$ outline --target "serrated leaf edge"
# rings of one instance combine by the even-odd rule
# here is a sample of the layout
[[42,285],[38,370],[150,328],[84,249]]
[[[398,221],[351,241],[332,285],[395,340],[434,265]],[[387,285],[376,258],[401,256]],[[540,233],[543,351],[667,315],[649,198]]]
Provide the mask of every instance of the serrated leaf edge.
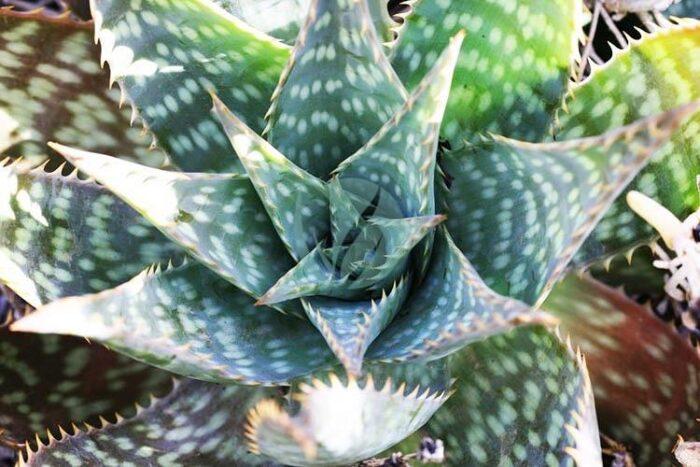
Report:
[[144,407],[137,402],[134,402],[135,414],[128,418],[123,417],[120,413],[116,412],[112,415],[116,422],[111,422],[101,415],[99,416],[100,426],[93,426],[86,422],[82,422],[83,428],[79,427],[76,423],[71,422],[72,435],[60,425],[53,428],[59,431],[59,436],[57,437],[53,434],[50,428],[45,429],[47,432],[48,442],[43,442],[37,432],[34,442],[36,449],[33,449],[32,445],[29,440],[25,441],[24,445],[19,454],[17,462],[17,467],[30,467],[33,463],[33,459],[44,450],[53,448],[60,444],[79,437],[90,435],[108,428],[121,426],[126,422],[133,420],[141,416],[145,412],[155,407],[157,403],[171,396],[177,391],[181,384],[181,380],[172,377],[172,388],[162,396],[158,397],[153,394],[149,394],[149,401]]
[[[328,373],[330,384],[316,377],[309,383],[303,383],[299,385],[299,392],[293,395],[293,399],[302,404],[315,391],[326,389],[347,389],[382,394],[390,397],[425,402],[433,402],[444,403],[454,392],[450,389],[432,392],[430,388],[422,388],[417,384],[409,393],[406,388],[406,383],[401,383],[397,388],[391,378],[387,378],[384,384],[380,389],[376,384],[371,374],[364,378],[364,385],[360,385],[360,380],[349,374],[347,384],[342,382],[336,373]],[[298,444],[307,459],[311,460],[316,457],[318,445],[312,434],[297,420],[293,417],[276,401],[272,399],[266,399],[261,401],[248,412],[245,429],[246,442],[250,451],[255,454],[260,454],[261,452],[258,442],[258,432],[260,425],[264,422],[276,424],[289,434]]]

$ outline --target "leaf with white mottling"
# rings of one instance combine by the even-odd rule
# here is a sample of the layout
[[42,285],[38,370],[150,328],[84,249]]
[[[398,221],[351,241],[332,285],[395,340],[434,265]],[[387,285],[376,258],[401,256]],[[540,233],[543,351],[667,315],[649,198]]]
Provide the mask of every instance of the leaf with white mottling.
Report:
[[260,398],[273,396],[273,390],[233,385],[225,386],[193,380],[186,380],[178,384],[167,396],[152,401],[148,407],[139,410],[135,416],[125,419],[119,418],[115,424],[107,423],[98,428],[86,427],[73,435],[64,434],[61,439],[53,441],[30,453],[27,461],[21,464],[29,467],[85,465],[179,465],[221,466],[242,465],[248,466],[270,465],[265,459],[250,454],[246,449],[243,429],[246,413]]
[[[560,111],[555,133],[559,139],[594,135],[679,106],[700,99],[700,22],[687,20],[676,26],[670,26],[631,42],[630,47],[616,53],[610,61],[603,66],[594,68],[590,77],[582,83],[573,87],[571,94],[565,103],[567,111]],[[700,172],[700,116],[694,115],[673,137],[638,175],[629,187],[655,199],[682,219],[698,207],[698,192],[695,179]],[[655,239],[655,233],[644,221],[629,211],[622,196],[607,212],[576,258],[577,263],[585,263],[627,250],[631,247]]]
[[213,96],[215,114],[221,123],[261,200],[277,232],[295,259],[303,258],[328,234],[329,212],[327,193],[323,182],[295,165],[262,138],[256,134],[230,111],[217,97]]
[[371,218],[351,244],[324,248],[320,245],[313,250],[271,287],[258,302],[264,304],[272,304],[296,298],[314,295],[322,295],[344,299],[362,298],[368,293],[376,293],[387,287],[405,272],[407,262],[412,249],[432,232],[437,225],[445,219],[443,215],[395,219]]
[[358,230],[367,224],[357,209],[351,195],[343,190],[341,185],[337,177],[333,177],[327,184],[327,188],[329,203],[332,238],[335,245],[342,245],[348,239],[357,234]]
[[403,106],[365,145],[349,158],[342,162],[335,171],[343,188],[366,203],[358,208],[361,212],[368,206],[375,206],[377,216],[395,218],[435,214],[434,189],[435,158],[437,148],[439,127],[447,100],[454,69],[464,35],[462,32],[454,37],[435,65],[416,88]]
[[96,35],[101,45],[101,59],[109,64],[112,80],[116,80],[144,123],[155,135],[159,144],[181,169],[191,171],[232,171],[238,167],[236,159],[228,156],[230,149],[227,139],[210,113],[210,92],[215,91],[221,99],[254,129],[259,132],[264,126],[263,117],[280,74],[289,55],[289,47],[258,31],[206,0],[142,0],[132,9],[132,3],[119,0],[91,0]]
[[182,375],[215,382],[229,382],[281,384],[332,362],[332,357],[319,335],[307,321],[279,314],[273,309],[255,307],[251,298],[200,264],[190,263],[178,267],[149,269],[119,287],[93,295],[67,298],[50,303],[11,325],[13,331],[71,334],[101,342],[139,360]]
[[566,90],[571,68],[578,53],[578,39],[582,24],[582,4],[577,0],[524,1],[506,0],[423,0],[412,4],[413,11],[407,18],[392,55],[392,63],[409,90],[413,89],[438,58],[438,54],[456,32],[463,29],[467,31],[467,37],[459,59],[441,132],[456,147],[461,145],[462,139],[473,140],[476,135],[491,132],[526,141],[541,141],[546,136],[552,117]]
[[391,378],[387,379],[383,387],[377,387],[373,379],[369,377],[359,382],[353,378],[343,382],[332,374],[329,383],[316,379],[310,384],[302,384],[294,397],[300,404],[299,412],[293,416],[273,400],[263,400],[249,413],[247,433],[251,449],[284,463],[295,465],[346,465],[371,457],[401,440],[423,425],[448,397],[444,392],[436,392],[416,386],[408,388],[403,384],[397,388]]
[[156,227],[205,265],[245,291],[256,297],[266,291],[293,263],[275,232],[248,177],[234,174],[191,174],[153,169],[104,155],[87,152],[52,144],[55,149],[81,170],[94,178],[137,210]]
[[50,18],[39,13],[21,13],[3,8],[0,12],[0,156],[22,157],[32,165],[42,161],[49,155],[56,159],[61,159],[45,145],[49,141],[59,139],[67,144],[79,144],[89,150],[101,152],[122,152],[130,155],[132,159],[146,165],[161,166],[166,158],[161,151],[148,150],[151,140],[138,129],[130,127],[130,109],[119,109],[119,91],[108,89],[109,78],[106,71],[100,69],[98,51],[93,44],[90,24],[74,21],[68,18]]
[[446,153],[441,163],[449,184],[445,200],[448,206],[447,226],[456,244],[466,255],[487,284],[499,293],[516,298],[530,304],[543,299],[577,250],[615,199],[651,157],[698,108],[699,104],[690,104],[611,131],[600,136],[555,143],[533,144],[498,138]]
[[[311,0],[213,0],[218,4],[234,15],[240,18],[257,29],[290,44],[294,42],[302,25],[307,12],[312,2]],[[372,20],[382,41],[389,44],[393,39],[393,30],[399,25],[389,16],[388,7],[388,0],[368,0]]]
[[506,331],[516,326],[546,321],[546,317],[519,301],[498,295],[485,285],[473,267],[454,244],[445,229],[439,229],[435,241],[432,260],[425,277],[418,289],[410,298],[399,316],[378,339],[369,351],[370,358],[389,361],[415,359],[437,359],[456,351],[472,342]]
[[269,120],[266,133],[270,142],[298,166],[316,176],[325,179],[336,166],[363,145],[396,111],[404,101],[406,93],[383,52],[371,18],[367,0],[313,0],[304,26],[298,37],[291,57],[276,89],[268,115]]
[[561,326],[585,354],[592,379],[601,430],[630,448],[638,465],[671,465],[670,452],[679,434],[689,439],[700,438],[700,424],[695,420],[700,410],[700,403],[697,396],[700,386],[700,357],[697,351],[669,325],[661,321],[648,307],[639,305],[620,292],[590,278],[581,278],[571,275],[556,286],[543,306],[561,320]]
[[10,440],[14,443],[34,442],[36,433],[46,442],[46,430],[50,429],[54,435],[58,434],[57,426],[69,427],[71,423],[99,423],[99,416],[112,417],[116,412],[126,415],[132,411],[135,403],[146,403],[150,395],[166,393],[171,387],[172,375],[112,352],[99,345],[91,345],[83,340],[72,337],[49,335],[33,335],[10,333],[5,329],[0,332],[0,423],[3,430],[0,437],[4,441]]
[[364,355],[368,347],[379,334],[391,321],[403,304],[410,289],[410,282],[406,277],[394,284],[388,293],[382,293],[381,298],[375,300],[349,301],[320,297],[315,297],[302,301],[310,321],[318,328],[330,348],[343,365],[348,373],[356,376],[360,374]]
[[67,177],[60,174],[60,170],[49,174],[41,168],[30,170],[13,163],[0,164],[0,282],[6,284],[31,305],[37,306],[62,297],[100,291],[115,286],[131,277],[150,264],[183,255],[183,251],[154,228],[135,211],[104,188],[92,182],[80,180],[75,174]]
[[592,390],[585,363],[579,354],[555,336],[539,328],[523,328],[471,345],[455,356],[451,364],[452,375],[456,377],[455,392],[450,399],[433,417],[422,431],[444,441],[449,465],[459,466],[474,465],[523,465],[542,466],[546,465],[592,467],[602,467],[598,428]]

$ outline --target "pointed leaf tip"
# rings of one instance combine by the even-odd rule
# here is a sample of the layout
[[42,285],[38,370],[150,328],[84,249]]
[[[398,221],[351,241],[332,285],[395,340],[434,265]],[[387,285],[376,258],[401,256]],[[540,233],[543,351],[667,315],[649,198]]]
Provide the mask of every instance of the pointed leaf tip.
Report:
[[293,264],[284,251],[284,247],[268,218],[259,214],[265,210],[248,176],[234,174],[214,174],[177,172],[150,168],[105,155],[83,151],[59,145],[53,146],[80,170],[92,177],[131,206],[169,238],[184,248],[204,264],[255,298],[261,294]]

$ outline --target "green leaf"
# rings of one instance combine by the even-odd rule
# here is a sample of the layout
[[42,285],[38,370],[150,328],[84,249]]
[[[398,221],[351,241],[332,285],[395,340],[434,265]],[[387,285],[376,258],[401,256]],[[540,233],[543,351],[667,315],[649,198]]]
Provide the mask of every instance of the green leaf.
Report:
[[92,151],[129,153],[132,159],[146,165],[159,166],[165,162],[165,155],[160,151],[148,150],[151,140],[137,128],[130,128],[130,109],[119,109],[119,92],[108,90],[108,74],[99,67],[99,53],[93,44],[90,24],[74,21],[68,18],[50,18],[39,13],[20,13],[4,8],[0,12],[0,155],[14,158],[23,157],[29,165],[37,165],[49,155],[56,159],[61,159],[46,146],[46,142],[58,139],[68,144],[78,144]]
[[335,171],[344,189],[364,201],[365,205],[357,207],[361,212],[368,206],[376,207],[376,216],[396,218],[431,215],[435,213],[434,188],[435,156],[438,142],[438,132],[448,95],[449,87],[463,37],[462,33],[454,37],[435,65],[416,88],[403,106],[359,151],[341,163]]
[[257,298],[293,265],[264,210],[248,177],[234,174],[192,174],[165,171],[142,166],[104,155],[87,152],[52,144],[54,148],[82,171],[91,176],[129,204],[172,240],[182,246],[198,260],[243,290]]
[[244,421],[247,410],[262,397],[271,395],[271,389],[219,385],[192,380],[186,380],[177,385],[172,392],[163,398],[154,400],[147,408],[139,410],[138,414],[128,419],[120,419],[114,424],[107,423],[98,428],[87,427],[74,435],[64,435],[30,454],[25,466],[65,465],[71,462],[78,465],[190,465],[224,466],[229,465],[264,465],[264,459],[247,453],[244,443]]
[[147,403],[151,394],[163,394],[170,390],[172,378],[170,374],[142,364],[107,350],[101,346],[89,344],[83,340],[71,337],[42,335],[30,335],[11,333],[5,329],[0,332],[0,422],[3,430],[1,438],[17,443],[34,443],[36,433],[46,442],[47,429],[52,430],[53,435],[58,435],[58,426],[69,427],[71,423],[89,422],[98,423],[100,416],[112,417],[117,412],[126,415],[133,411],[135,403]]
[[380,337],[369,351],[370,358],[391,361],[413,359],[433,359],[442,357],[456,351],[470,343],[507,330],[518,325],[546,321],[546,317],[520,302],[497,294],[487,287],[469,262],[454,244],[445,229],[438,229],[433,252],[433,258],[424,280],[403,309],[401,314]]
[[406,277],[394,284],[388,294],[383,292],[381,298],[376,300],[356,301],[349,301],[320,297],[314,297],[302,302],[310,320],[319,330],[330,348],[349,374],[357,376],[361,373],[363,357],[367,349],[372,342],[388,325],[402,306],[410,290],[410,281]]
[[310,4],[311,0],[212,0],[233,15],[241,19],[258,30],[270,35],[288,44],[293,44],[296,38]]
[[696,420],[700,405],[697,396],[700,379],[700,359],[696,350],[669,325],[658,319],[648,307],[639,305],[619,292],[589,278],[581,278],[570,275],[554,289],[550,297],[543,306],[561,319],[561,326],[585,354],[592,379],[601,431],[632,449],[633,457],[638,465],[671,465],[670,452],[679,434],[691,440],[700,437],[700,425]]
[[447,226],[457,245],[467,256],[487,284],[499,293],[519,299],[529,304],[541,301],[564,270],[573,255],[612,203],[657,149],[667,142],[679,125],[697,110],[698,104],[692,104],[594,137],[555,143],[532,144],[497,138],[446,153],[441,164],[450,186],[445,200],[448,206]]
[[618,287],[623,287],[627,294],[648,298],[656,300],[665,296],[664,285],[664,271],[653,266],[654,257],[650,247],[642,246],[629,251],[627,254],[612,257],[601,263],[594,263],[587,271],[597,279],[611,286]]
[[366,224],[360,213],[355,206],[358,200],[354,200],[350,194],[344,191],[337,177],[333,177],[327,184],[327,188],[329,203],[332,238],[335,245],[342,245],[345,241],[357,233],[360,228],[365,226]]
[[59,170],[49,174],[41,168],[30,170],[15,163],[0,165],[0,282],[6,284],[25,300],[35,307],[61,297],[100,291],[124,282],[150,264],[182,255],[183,251],[157,231],[136,212],[104,188],[90,181],[80,180],[76,175],[62,176]]
[[323,182],[295,165],[230,112],[217,97],[213,96],[215,114],[221,123],[261,200],[278,234],[296,260],[304,257],[328,234],[329,218],[328,196]]
[[[311,0],[213,0],[219,5],[234,15],[240,18],[257,29],[277,38],[288,44],[293,44],[302,25],[307,12],[311,4]],[[367,0],[373,22],[380,39],[387,45],[393,41],[394,31],[399,25],[389,16],[388,5],[388,0]]]
[[272,304],[296,298],[314,295],[322,295],[344,299],[359,298],[387,287],[399,276],[403,273],[411,250],[433,230],[445,217],[437,215],[399,219],[372,218],[351,245],[325,248],[319,245],[293,268],[278,280],[258,301],[262,304]]
[[561,465],[602,466],[598,431],[593,396],[585,364],[580,355],[556,337],[540,328],[523,328],[471,345],[455,356],[451,366],[453,376],[457,377],[454,394],[425,427],[425,432],[444,441],[450,465]]
[[527,141],[541,141],[547,133],[552,117],[566,90],[571,68],[578,53],[578,38],[582,28],[581,1],[557,0],[542,2],[517,2],[506,0],[421,0],[412,5],[413,12],[407,17],[392,56],[392,64],[408,89],[413,89],[437,60],[439,51],[443,49],[454,34],[463,29],[468,32],[458,63],[442,128],[442,135],[450,140],[454,147],[461,145],[462,139],[473,140],[475,135],[492,132]]
[[11,325],[15,331],[77,335],[101,342],[121,352],[155,366],[186,376],[217,382],[231,382],[279,384],[328,364],[333,360],[322,339],[308,322],[280,314],[272,309],[255,307],[251,298],[201,265],[194,263],[187,263],[163,270],[159,267],[147,270],[121,286],[98,294],[67,298],[50,303]]
[[406,97],[406,92],[390,65],[382,49],[370,16],[367,0],[338,1],[334,0],[313,0],[306,21],[299,35],[290,59],[281,77],[268,113],[269,122],[266,131],[269,141],[298,166],[316,176],[325,179],[338,164],[356,151],[396,112]]
[[279,76],[289,55],[288,47],[254,29],[206,0],[186,0],[165,3],[157,0],[141,0],[133,10],[131,3],[118,0],[94,0],[92,9],[96,32],[102,48],[102,60],[110,64],[111,80],[116,80],[146,126],[154,133],[160,146],[171,156],[172,161],[185,171],[231,171],[238,166],[235,159],[228,157],[230,148],[225,136],[211,115],[209,92],[215,91],[224,102],[258,132],[264,127],[263,116]]
[[347,465],[371,457],[401,440],[423,425],[448,397],[444,392],[436,392],[416,386],[407,389],[405,384],[396,387],[392,379],[387,379],[383,387],[377,387],[371,375],[360,382],[353,378],[343,381],[331,374],[329,383],[316,378],[311,384],[300,384],[299,392],[293,396],[300,404],[300,410],[293,416],[273,400],[263,400],[249,414],[248,438],[251,449],[286,464],[299,465]]
[[[697,78],[700,67],[700,22],[687,20],[678,26],[671,26],[643,36],[641,40],[632,42],[628,49],[616,53],[606,65],[594,68],[590,77],[584,82],[575,86],[565,104],[568,111],[560,111],[556,138],[568,138],[593,135],[678,106],[700,99],[700,82]],[[655,199],[682,219],[698,207],[698,194],[695,179],[700,170],[700,116],[696,116],[687,122],[628,187]],[[628,209],[623,196],[607,212],[577,258],[580,264],[628,250],[632,246],[649,241],[655,237],[653,230]]]

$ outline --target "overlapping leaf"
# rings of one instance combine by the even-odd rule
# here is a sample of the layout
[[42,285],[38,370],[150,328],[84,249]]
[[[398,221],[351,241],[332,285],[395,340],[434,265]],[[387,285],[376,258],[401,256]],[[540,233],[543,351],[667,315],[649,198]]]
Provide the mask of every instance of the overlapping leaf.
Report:
[[148,150],[152,139],[135,128],[130,128],[130,109],[119,109],[119,91],[108,89],[109,78],[106,71],[99,69],[99,54],[92,41],[90,24],[77,22],[67,18],[52,19],[38,13],[21,13],[2,8],[0,12],[0,155],[14,158],[22,156],[32,165],[42,161],[53,151],[46,147],[46,142],[58,139],[68,144],[79,144],[87,150],[106,152],[124,152],[140,163],[155,166],[162,165],[165,159],[161,151]]
[[434,188],[434,176],[439,127],[444,111],[455,66],[464,35],[460,33],[453,38],[431,70],[424,77],[403,106],[365,145],[349,158],[343,161],[335,171],[344,189],[364,201],[364,205],[358,206],[358,210],[362,211],[368,206],[374,206],[376,215],[391,218],[431,215],[435,213]]
[[488,285],[498,292],[531,303],[541,300],[588,234],[619,194],[659,147],[667,141],[680,124],[697,110],[697,105],[692,104],[611,131],[600,136],[557,143],[532,144],[497,138],[445,153],[441,166],[446,174],[449,187],[445,200],[447,204],[447,225],[457,245],[467,256]]
[[283,315],[269,308],[255,307],[251,298],[200,264],[188,263],[163,270],[158,268],[145,271],[120,287],[94,295],[68,298],[53,302],[11,325],[13,330],[30,332],[71,334],[102,342],[130,356],[176,373],[209,381],[279,384],[329,363],[333,360],[320,336],[308,322]]
[[463,139],[473,140],[474,136],[488,131],[527,141],[541,141],[547,133],[551,119],[565,91],[570,69],[577,52],[577,42],[581,25],[581,2],[569,0],[557,0],[545,2],[518,2],[502,0],[452,0],[436,1],[422,0],[412,5],[413,11],[408,17],[392,56],[392,63],[409,90],[414,88],[438,58],[438,54],[456,32],[463,29],[468,33],[459,59],[441,132],[452,142],[454,148],[461,144]]
[[45,441],[48,428],[57,436],[59,426],[69,428],[71,423],[89,422],[96,423],[99,416],[112,417],[116,411],[125,415],[133,411],[135,403],[147,404],[151,394],[162,395],[171,389],[171,375],[109,351],[99,345],[92,345],[73,337],[10,333],[6,329],[0,332],[0,417],[1,439],[17,444],[26,442],[33,443],[36,433]]
[[104,155],[86,152],[57,145],[52,145],[74,165],[96,179],[129,204],[171,239],[181,245],[204,264],[253,296],[260,296],[291,266],[292,262],[266,214],[250,181],[245,175],[221,174],[190,174],[152,169]]
[[322,295],[339,298],[351,299],[379,293],[406,272],[406,266],[412,249],[430,234],[435,227],[445,219],[443,215],[396,219],[371,218],[349,245],[334,246],[330,248],[317,247],[281,278],[260,298],[260,303],[271,304],[296,298],[314,295]]
[[269,122],[266,131],[269,141],[298,166],[316,176],[325,179],[338,164],[352,154],[388,120],[405,100],[405,91],[390,65],[381,47],[366,0],[312,0],[305,23],[298,37],[289,62],[281,77],[268,113]]
[[700,358],[695,350],[669,326],[654,316],[651,310],[632,301],[623,294],[591,279],[570,276],[555,288],[544,306],[561,320],[562,328],[567,331],[586,356],[592,379],[601,430],[633,449],[633,458],[640,465],[673,465],[671,451],[678,434],[694,440],[700,436],[700,425],[696,420],[700,406],[697,396],[700,385]]
[[[568,111],[559,113],[559,125],[556,135],[558,139],[594,135],[603,131],[700,99],[700,81],[697,77],[700,69],[700,22],[688,20],[677,26],[671,26],[642,37],[641,41],[633,41],[630,48],[617,53],[604,67],[594,67],[591,76],[584,82],[574,87],[566,103]],[[694,179],[700,171],[700,116],[696,116],[684,126],[637,177],[630,187],[653,197],[681,218],[691,213],[698,205],[698,194]],[[615,252],[623,252],[634,245],[645,242],[654,237],[652,229],[628,209],[621,197],[605,215],[578,257],[579,263],[588,262]]]
[[296,38],[310,4],[311,0],[212,0],[230,13],[244,21],[258,30],[277,38],[288,44],[293,44]]
[[156,400],[132,418],[120,419],[114,424],[107,424],[99,428],[85,428],[73,436],[65,435],[60,439],[51,442],[30,453],[28,460],[20,465],[35,466],[76,464],[83,465],[194,465],[222,466],[229,465],[269,465],[265,460],[248,452],[244,442],[244,422],[247,411],[261,397],[272,395],[274,390],[233,385],[224,386],[192,380],[186,380],[177,385],[167,396]]
[[388,325],[404,303],[409,291],[410,282],[406,277],[396,282],[387,294],[383,292],[381,297],[375,300],[347,301],[321,297],[316,297],[303,301],[304,306],[310,320],[319,330],[330,348],[345,368],[348,373],[357,376],[361,372],[364,354],[369,346],[384,328]]
[[435,359],[456,351],[471,342],[508,330],[517,325],[546,321],[547,317],[532,310],[522,302],[498,295],[485,285],[473,267],[455,245],[446,230],[439,229],[435,242],[432,261],[425,278],[419,289],[408,300],[400,317],[395,320],[370,349],[369,354],[371,358],[384,360]]
[[227,105],[258,132],[264,127],[263,117],[278,78],[289,55],[288,47],[256,30],[206,0],[143,0],[133,9],[131,3],[118,0],[94,0],[92,9],[97,37],[102,48],[101,59],[109,63],[113,81],[117,80],[145,124],[156,136],[159,144],[171,157],[172,161],[184,170],[203,171],[230,170],[237,166],[235,158],[229,157],[230,147],[224,134],[210,114],[210,92],[215,91]]
[[[312,0],[214,0],[228,11],[259,30],[290,44],[294,43]],[[389,16],[388,5],[388,0],[368,0],[372,20],[381,40],[386,43],[390,43],[393,39],[393,30],[399,25]]]
[[469,346],[452,360],[452,375],[457,378],[454,394],[425,427],[425,432],[446,442],[447,464],[452,466],[475,465],[566,465],[601,466],[601,452],[593,396],[585,364],[579,354],[545,330],[536,328],[515,330]]
[[180,249],[150,225],[136,212],[104,188],[92,182],[78,179],[74,174],[66,178],[57,171],[49,174],[41,168],[31,170],[7,163],[0,167],[0,281],[10,287],[34,307],[61,297],[100,291],[125,281],[150,264],[183,254]]
[[448,397],[444,391],[437,391],[417,386],[408,388],[403,384],[397,387],[391,378],[387,378],[383,386],[377,385],[371,375],[360,381],[353,378],[343,381],[332,374],[328,383],[316,378],[309,384],[300,384],[299,391],[292,397],[301,404],[298,413],[293,416],[274,401],[264,400],[253,409],[249,418],[248,438],[252,449],[286,464],[297,465],[347,465],[370,457],[393,445],[423,425]]
[[326,189],[322,181],[296,166],[267,142],[255,133],[231,112],[218,98],[214,95],[214,112],[221,123],[261,200],[277,232],[295,259],[301,259],[308,253],[327,235],[329,224],[329,210]]

